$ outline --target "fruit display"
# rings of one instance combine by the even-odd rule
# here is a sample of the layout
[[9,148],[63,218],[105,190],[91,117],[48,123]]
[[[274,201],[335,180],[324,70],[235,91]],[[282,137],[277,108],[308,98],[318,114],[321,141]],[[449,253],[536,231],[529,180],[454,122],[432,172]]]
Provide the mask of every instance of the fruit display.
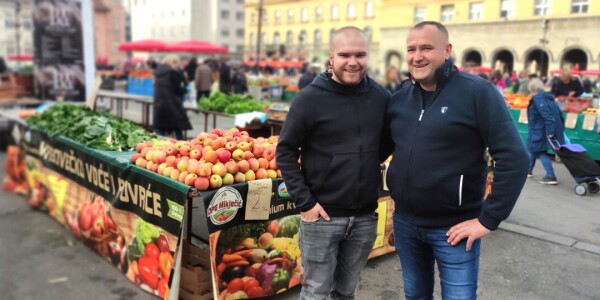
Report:
[[197,105],[199,109],[222,112],[229,114],[237,114],[256,111],[263,112],[271,104],[267,102],[261,102],[249,96],[245,96],[237,94],[229,95],[219,92],[218,92],[208,97],[201,98]]
[[518,94],[505,92],[504,95],[503,93],[506,102],[509,107],[509,108],[520,109],[526,109],[528,106],[531,99],[531,96],[526,96],[522,94]]
[[302,279],[302,267],[300,263],[301,254],[298,244],[298,231],[300,224],[300,215],[294,215],[267,222],[251,223],[235,226],[221,231],[219,235],[215,253],[216,275],[218,277],[219,299],[242,299],[268,296],[280,293],[300,283]]
[[597,110],[598,109],[589,107],[584,111],[583,110],[582,114],[590,114],[595,115],[597,114]]
[[158,228],[142,219],[138,219],[135,228],[134,237],[131,242],[126,248],[127,253],[126,256],[127,265],[126,274],[127,278],[142,288],[150,292],[163,298],[169,289],[168,286],[169,277],[174,264],[173,253],[171,253],[168,241],[166,237]]
[[560,96],[556,98],[556,102],[562,103],[562,110],[565,112],[580,113],[587,110],[591,105],[591,98],[585,98],[566,96]]
[[45,132],[52,136],[61,135],[71,139],[91,148],[101,150],[124,151],[132,151],[138,143],[155,137],[155,135],[147,131],[141,127],[111,114],[106,110],[100,110],[92,111],[86,106],[61,103],[58,103],[46,109],[42,114],[37,114],[26,119],[29,126]]
[[215,129],[210,133],[202,132],[190,141],[162,140],[155,140],[139,143],[136,148],[137,152],[131,156],[131,162],[138,166],[194,187],[199,190],[216,189],[224,185],[228,185],[260,179],[275,178],[280,178],[281,174],[275,162],[275,152],[278,136],[272,136],[268,138],[251,138],[246,131],[239,131],[236,127],[223,132],[219,129]]

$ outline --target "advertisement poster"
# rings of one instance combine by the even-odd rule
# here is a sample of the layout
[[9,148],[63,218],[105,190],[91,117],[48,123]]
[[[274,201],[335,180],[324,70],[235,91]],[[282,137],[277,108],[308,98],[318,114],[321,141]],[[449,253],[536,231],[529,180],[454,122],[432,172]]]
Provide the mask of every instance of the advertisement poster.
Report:
[[122,168],[117,164],[113,164],[92,153],[96,150],[86,149],[72,141],[68,142],[60,138],[51,138],[39,131],[27,131],[22,146],[27,153],[25,161],[26,176],[30,188],[29,203],[32,207],[45,211],[60,223],[66,227],[81,241],[110,262],[117,268],[131,281],[147,292],[162,298],[169,290],[182,224],[187,193],[180,189],[152,179],[133,168]]
[[35,60],[34,77],[36,89],[36,95],[37,99],[50,100],[84,101],[86,97],[86,78],[84,60],[84,53],[82,17],[82,6],[79,1],[69,0],[35,0],[32,15],[34,26],[34,44]]
[[[201,193],[205,208],[209,234],[209,243],[213,275],[214,299],[240,299],[264,297],[284,292],[302,282],[303,271],[299,241],[300,216],[292,198],[287,191],[285,184],[281,179],[265,179],[250,183],[236,184]],[[394,251],[392,225],[393,201],[388,196],[379,200],[379,218],[376,243],[370,257],[374,257]]]

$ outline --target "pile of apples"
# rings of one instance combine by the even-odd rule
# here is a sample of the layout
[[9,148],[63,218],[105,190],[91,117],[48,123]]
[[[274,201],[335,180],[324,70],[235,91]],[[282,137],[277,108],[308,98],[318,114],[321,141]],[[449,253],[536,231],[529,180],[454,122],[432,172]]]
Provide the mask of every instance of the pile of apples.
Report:
[[137,153],[132,155],[131,162],[138,166],[194,187],[199,190],[216,189],[224,185],[228,185],[261,179],[274,178],[280,178],[281,174],[277,167],[275,160],[275,153],[278,136],[251,138],[247,132],[233,128],[223,132],[219,129],[214,129],[210,133],[202,132],[190,141],[178,141],[173,139],[163,140],[155,140],[139,143],[136,147]]

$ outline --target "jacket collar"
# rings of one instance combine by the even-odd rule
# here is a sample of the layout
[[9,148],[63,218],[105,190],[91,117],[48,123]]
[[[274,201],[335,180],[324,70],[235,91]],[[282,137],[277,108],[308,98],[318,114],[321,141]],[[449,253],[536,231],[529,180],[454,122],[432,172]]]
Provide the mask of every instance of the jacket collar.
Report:
[[[435,73],[436,81],[436,91],[439,91],[446,83],[450,81],[453,76],[459,72],[459,69],[454,65],[454,61],[451,57],[446,60],[444,64],[437,69]],[[421,88],[417,83],[412,77],[411,74],[410,78],[413,84]]]

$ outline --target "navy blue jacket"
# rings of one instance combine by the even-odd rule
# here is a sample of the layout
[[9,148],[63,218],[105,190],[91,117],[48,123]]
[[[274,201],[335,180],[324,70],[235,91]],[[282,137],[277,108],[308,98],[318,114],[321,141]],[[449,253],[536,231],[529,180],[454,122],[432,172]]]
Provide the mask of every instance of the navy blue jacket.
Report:
[[[495,230],[501,221],[508,217],[520,193],[525,181],[529,162],[528,154],[502,96],[491,83],[479,77],[458,71],[448,60],[436,73],[438,86],[427,107],[423,107],[421,86],[417,83],[405,85],[390,99],[386,116],[395,146],[392,159],[387,175],[387,184],[395,204],[395,211],[415,225],[440,227],[451,226],[469,219],[478,218],[482,225],[491,230]],[[487,200],[483,201],[486,179],[486,169],[485,150],[487,146],[496,163],[492,191]]]
[[536,152],[546,151],[551,148],[547,139],[548,135],[553,135],[554,137],[561,145],[564,144],[564,118],[562,112],[554,100],[554,96],[550,93],[546,92],[540,92],[533,96],[528,106],[527,112],[528,120],[528,134],[527,147],[529,151]]
[[276,151],[276,161],[284,179],[288,190],[295,199],[296,207],[301,211],[308,211],[319,203],[330,216],[348,216],[372,213],[377,207],[378,191],[381,181],[379,143],[384,123],[385,110],[391,94],[380,85],[366,75],[358,85],[350,86],[337,83],[326,73],[321,73],[310,85],[299,92],[292,103],[281,132]]

